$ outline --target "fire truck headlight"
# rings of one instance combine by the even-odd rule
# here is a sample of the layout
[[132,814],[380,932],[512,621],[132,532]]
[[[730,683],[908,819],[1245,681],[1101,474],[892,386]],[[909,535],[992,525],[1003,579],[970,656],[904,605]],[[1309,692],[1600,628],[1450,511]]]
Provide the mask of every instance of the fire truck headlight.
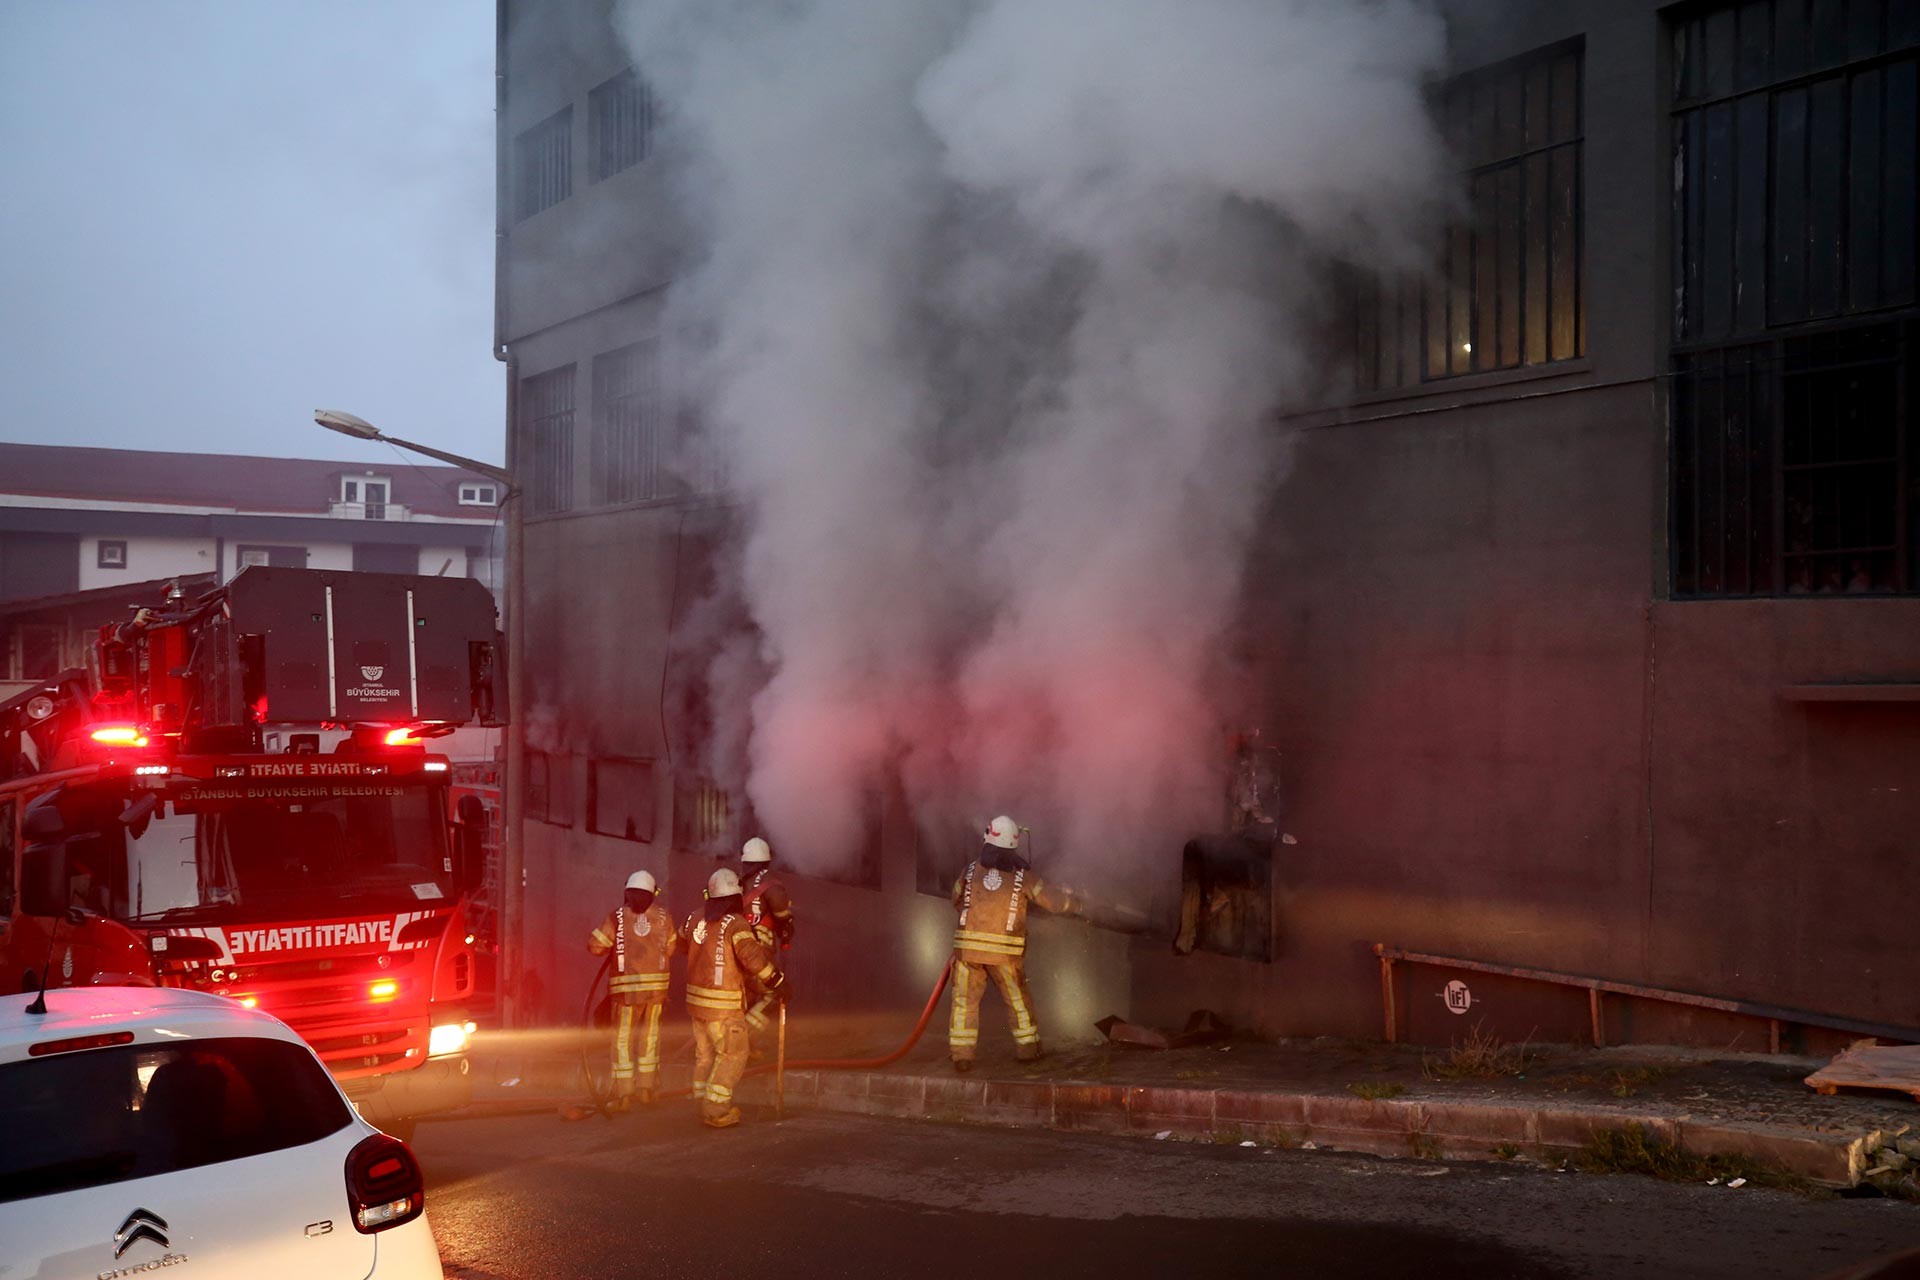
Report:
[[430,1057],[444,1056],[462,1052],[467,1048],[470,1024],[452,1023],[433,1027],[430,1032],[428,1053]]

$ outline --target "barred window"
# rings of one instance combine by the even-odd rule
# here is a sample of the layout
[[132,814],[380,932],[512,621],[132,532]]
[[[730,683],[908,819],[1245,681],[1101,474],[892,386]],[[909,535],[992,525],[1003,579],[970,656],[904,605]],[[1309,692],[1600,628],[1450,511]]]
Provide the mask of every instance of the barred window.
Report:
[[647,84],[630,68],[593,89],[589,96],[589,149],[593,181],[602,180],[643,161],[651,150],[652,100]]
[[514,214],[516,222],[525,220],[567,199],[572,193],[571,143],[572,137],[572,109],[570,105],[518,135],[514,143]]
[[1584,354],[1582,251],[1583,50],[1578,43],[1543,50],[1457,79],[1446,88],[1436,107],[1451,147],[1464,166],[1462,182],[1470,203],[1470,216],[1447,232],[1432,278],[1414,273],[1365,280],[1356,306],[1355,361],[1357,388],[1363,392],[1391,390],[1451,376],[1567,360]]
[[517,468],[524,477],[529,516],[566,512],[573,508],[573,458],[575,365],[568,366],[521,379],[519,412],[522,456]]
[[753,823],[751,808],[742,797],[736,797],[708,776],[679,770],[674,778],[672,846],[675,850],[729,856],[738,851]]
[[664,412],[658,373],[658,344],[650,341],[629,346],[596,357],[593,364],[594,404],[592,447],[594,502],[599,505],[633,502],[662,495],[661,429]]
[[1920,7],[1909,0],[1746,0],[1692,12],[1673,26],[1673,200],[1674,340],[1669,514],[1673,596],[1702,597],[1916,592],[1914,508],[1919,490],[1913,393],[1920,325],[1915,288],[1916,87],[1920,82]]

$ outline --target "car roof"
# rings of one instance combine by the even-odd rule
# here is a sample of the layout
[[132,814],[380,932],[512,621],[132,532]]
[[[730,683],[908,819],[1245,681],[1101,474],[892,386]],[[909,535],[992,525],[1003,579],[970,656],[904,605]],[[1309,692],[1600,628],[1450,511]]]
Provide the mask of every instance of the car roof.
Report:
[[46,1014],[25,1012],[34,999],[32,994],[0,996],[0,1063],[28,1058],[30,1046],[48,1041],[127,1031],[133,1033],[133,1043],[177,1044],[184,1039],[244,1036],[271,1038],[303,1043],[295,1032],[273,1016],[205,992],[128,986],[58,987],[46,992]]

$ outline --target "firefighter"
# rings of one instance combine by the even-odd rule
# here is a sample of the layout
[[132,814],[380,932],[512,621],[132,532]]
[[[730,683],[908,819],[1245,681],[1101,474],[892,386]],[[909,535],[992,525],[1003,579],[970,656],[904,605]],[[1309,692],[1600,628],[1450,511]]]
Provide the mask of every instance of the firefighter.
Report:
[[693,1025],[696,1062],[692,1090],[704,1124],[717,1129],[738,1124],[741,1112],[733,1105],[733,1092],[747,1065],[750,1039],[744,1012],[749,978],[776,998],[786,999],[787,983],[746,917],[739,877],[732,869],[720,868],[709,877],[704,908],[688,920],[683,941],[688,949],[686,998]]
[[671,915],[657,901],[657,882],[647,870],[637,870],[627,879],[622,902],[590,935],[587,948],[594,955],[614,954],[609,985],[614,1024],[611,1110],[627,1111],[637,1088],[642,1104],[653,1102],[659,1065],[659,1027],[669,988],[668,961],[679,945]]
[[[743,845],[741,856],[742,898],[746,916],[762,946],[766,948],[777,969],[784,969],[780,953],[790,948],[795,929],[791,898],[784,884],[771,870],[772,852],[766,839],[754,836]],[[758,1033],[768,1026],[775,997],[772,992],[760,992],[746,1014],[750,1033]]]
[[949,1046],[955,1071],[966,1072],[973,1066],[979,1034],[979,1008],[989,977],[999,989],[1007,1008],[1018,1059],[1031,1062],[1042,1056],[1040,1034],[1024,972],[1027,911],[1030,903],[1054,914],[1072,910],[1072,896],[1066,889],[1042,883],[1019,853],[1021,830],[1009,816],[994,818],[986,830],[980,857],[970,864],[954,884],[951,897],[959,915],[954,941]]

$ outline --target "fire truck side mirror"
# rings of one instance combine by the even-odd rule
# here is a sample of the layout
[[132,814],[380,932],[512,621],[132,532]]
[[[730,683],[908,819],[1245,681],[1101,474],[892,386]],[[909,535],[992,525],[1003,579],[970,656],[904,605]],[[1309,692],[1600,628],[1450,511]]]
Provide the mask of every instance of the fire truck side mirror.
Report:
[[41,917],[56,917],[64,914],[69,904],[71,884],[64,840],[56,839],[40,841],[30,840],[22,850],[19,904],[22,915]]

